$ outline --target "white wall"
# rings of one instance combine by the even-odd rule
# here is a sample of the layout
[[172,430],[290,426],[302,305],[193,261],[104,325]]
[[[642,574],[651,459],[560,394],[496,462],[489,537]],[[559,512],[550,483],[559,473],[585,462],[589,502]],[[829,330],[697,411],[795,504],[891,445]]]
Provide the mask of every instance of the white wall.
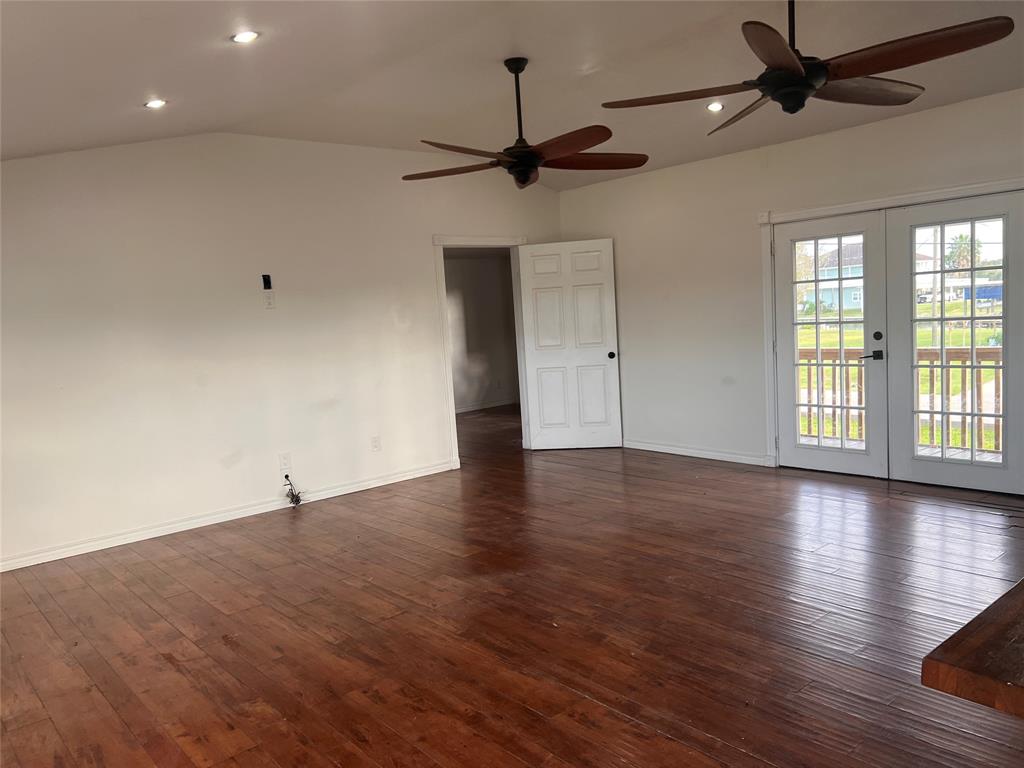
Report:
[[[443,166],[451,158],[430,154],[217,134],[3,162],[2,170],[3,495],[2,552],[4,567],[60,556],[168,529],[282,505],[277,454],[289,451],[298,485],[322,495],[447,467],[451,458],[432,234],[526,237],[548,241],[557,235],[557,194],[538,186],[520,192],[501,172],[418,183],[400,182],[401,173]],[[264,310],[260,274],[273,276],[277,308]],[[370,452],[372,435],[380,435],[383,451]]]
[[455,407],[457,412],[461,412],[518,402],[518,373],[510,254],[508,249],[466,249],[445,249],[445,270],[448,322],[450,330]]
[[[757,221],[758,212],[796,210],[966,184],[1024,176],[1024,91],[1013,91],[802,140],[637,175],[565,192],[561,194],[562,239],[605,236],[615,238],[624,433],[627,444],[754,462],[764,462],[767,452],[760,230]],[[654,112],[644,113],[636,119],[655,119]]]
[[[805,208],[1024,175],[1024,91],[1016,91],[806,139],[555,194],[537,185],[521,193],[499,172],[415,184],[399,182],[401,173],[446,165],[451,159],[438,155],[218,134],[3,162],[2,168],[3,566],[13,566],[280,505],[278,453],[290,452],[298,484],[323,496],[449,466],[451,455],[432,234],[526,237],[531,240],[615,238],[625,437],[630,444],[751,461],[764,460],[766,442],[759,211]],[[278,308],[263,310],[259,274],[273,274]],[[383,451],[370,452],[371,436],[380,434]]]

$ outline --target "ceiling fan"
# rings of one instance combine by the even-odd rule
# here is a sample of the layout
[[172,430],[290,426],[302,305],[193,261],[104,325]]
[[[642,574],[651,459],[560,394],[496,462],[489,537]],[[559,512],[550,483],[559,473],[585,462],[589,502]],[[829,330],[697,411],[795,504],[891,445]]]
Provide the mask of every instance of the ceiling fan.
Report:
[[529,144],[523,137],[523,129],[519,77],[529,60],[520,56],[504,60],[504,65],[515,78],[516,105],[518,137],[513,145],[495,152],[424,140],[425,144],[448,151],[488,158],[488,162],[402,176],[403,180],[416,180],[468,173],[500,167],[513,176],[517,187],[525,188],[538,180],[540,167],[574,170],[614,170],[635,168],[644,165],[648,159],[648,155],[632,153],[604,153],[583,151],[607,141],[613,134],[606,126],[594,125],[573,131],[534,145]]
[[743,22],[742,32],[750,48],[767,68],[755,79],[731,85],[604,103],[605,108],[626,108],[686,101],[754,90],[761,91],[759,98],[710,132],[708,136],[739,121],[772,100],[780,104],[784,112],[795,113],[802,110],[808,97],[855,104],[894,106],[909,103],[925,91],[923,86],[873,75],[922,63],[986,45],[1009,35],[1014,29],[1013,19],[1005,16],[987,18],[901,38],[825,59],[802,55],[795,44],[795,0],[788,0],[788,44],[779,32],[760,21]]

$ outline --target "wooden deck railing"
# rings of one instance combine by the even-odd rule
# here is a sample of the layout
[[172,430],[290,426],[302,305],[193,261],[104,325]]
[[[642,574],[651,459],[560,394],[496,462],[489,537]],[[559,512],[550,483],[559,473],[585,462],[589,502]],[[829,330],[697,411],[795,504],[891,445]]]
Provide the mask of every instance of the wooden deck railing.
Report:
[[[976,367],[971,368],[971,349],[967,347],[945,349],[947,367],[941,367],[941,350],[917,350],[918,373],[927,377],[927,411],[943,411],[942,394],[936,394],[936,382],[941,383],[940,392],[950,393],[953,382],[958,379],[961,393],[968,392],[968,397],[960,397],[959,408],[956,414],[960,419],[959,448],[969,448],[967,418],[972,411],[968,387],[974,371],[975,413],[1002,414],[1002,377],[995,376],[991,393],[986,392],[983,380],[986,366],[1002,365],[1003,348],[976,348],[975,353]],[[831,403],[818,403],[826,414],[831,411],[835,436],[842,434],[843,426],[838,424],[839,410],[838,393],[843,389],[846,404],[864,405],[864,361],[859,358],[865,353],[860,349],[823,348],[818,369],[823,385],[823,392],[830,389],[833,399]],[[921,432],[918,436],[919,444],[939,448],[942,439],[941,412],[924,418]],[[814,437],[817,432],[817,425],[812,432],[815,404],[799,406],[803,416],[806,410],[807,421],[800,424],[800,435]],[[817,350],[803,348],[799,353],[799,364],[809,366],[819,363]],[[993,425],[993,452],[1002,451],[1002,421],[998,418]],[[809,374],[804,385],[808,403],[817,399],[814,389],[816,383]],[[983,447],[983,424],[979,418],[975,426],[976,446]],[[863,439],[863,420],[858,420],[854,433],[848,438]]]

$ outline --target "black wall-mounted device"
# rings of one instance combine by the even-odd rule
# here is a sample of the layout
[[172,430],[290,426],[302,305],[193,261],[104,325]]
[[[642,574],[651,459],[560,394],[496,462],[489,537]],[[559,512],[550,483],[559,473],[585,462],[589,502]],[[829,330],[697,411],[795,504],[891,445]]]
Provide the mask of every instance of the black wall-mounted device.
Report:
[[272,286],[271,277],[269,274],[263,274],[262,277],[263,290],[272,290]]

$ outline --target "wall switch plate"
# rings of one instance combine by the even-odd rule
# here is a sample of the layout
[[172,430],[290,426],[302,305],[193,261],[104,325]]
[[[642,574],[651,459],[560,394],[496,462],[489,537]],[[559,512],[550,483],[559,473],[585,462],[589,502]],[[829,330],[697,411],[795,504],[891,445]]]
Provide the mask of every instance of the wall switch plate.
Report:
[[275,308],[275,296],[273,290],[266,290],[262,292],[264,308],[268,310],[271,310]]
[[382,450],[380,435],[372,435],[370,443],[371,447],[371,451],[378,452]]

